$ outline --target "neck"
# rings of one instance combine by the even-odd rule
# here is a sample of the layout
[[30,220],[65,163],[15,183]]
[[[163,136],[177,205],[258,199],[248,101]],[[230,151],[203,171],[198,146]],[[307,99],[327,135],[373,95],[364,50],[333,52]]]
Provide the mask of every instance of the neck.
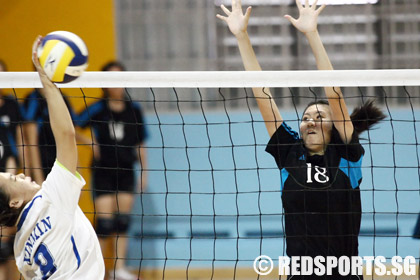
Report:
[[23,193],[24,201],[24,205],[26,205],[28,203],[34,198],[36,194],[41,188],[42,187],[38,186],[40,188],[31,188]]
[[114,100],[110,99],[109,101],[108,99],[108,105],[111,110],[115,112],[120,112],[124,110],[125,108],[125,101],[123,100]]
[[309,156],[317,155],[321,155],[321,156],[325,154],[325,153],[327,146],[325,146],[327,145],[323,146],[321,150],[311,150],[308,148],[306,148],[308,152]]

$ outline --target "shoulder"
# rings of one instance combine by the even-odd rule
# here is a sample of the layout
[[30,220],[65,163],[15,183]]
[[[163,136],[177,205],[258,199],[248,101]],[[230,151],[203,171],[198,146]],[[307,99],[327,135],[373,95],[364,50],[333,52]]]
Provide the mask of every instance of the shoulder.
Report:
[[294,143],[301,140],[300,139],[299,134],[289,126],[283,121],[279,128],[276,131],[271,137],[269,142],[270,144],[281,143]]
[[106,101],[104,100],[100,100],[90,104],[87,108],[88,110],[92,112],[100,112],[106,109],[107,107]]
[[5,95],[7,96],[3,96],[2,98],[4,101],[6,108],[14,110],[19,107],[19,104],[17,100],[17,97],[15,97],[12,95]]
[[132,107],[134,109],[138,111],[142,111],[142,110],[141,106],[139,102],[132,101],[128,101],[128,105]]
[[87,106],[80,114],[81,115],[86,115],[87,117],[91,117],[99,114],[103,112],[107,109],[106,101],[104,100],[99,100]]

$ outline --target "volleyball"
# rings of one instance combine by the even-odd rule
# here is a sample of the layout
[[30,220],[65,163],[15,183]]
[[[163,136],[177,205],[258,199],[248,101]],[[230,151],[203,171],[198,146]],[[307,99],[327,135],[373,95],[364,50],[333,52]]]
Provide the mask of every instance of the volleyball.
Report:
[[44,37],[37,51],[37,53],[40,63],[50,80],[57,83],[67,83],[72,81],[81,75],[88,65],[88,50],[83,40],[75,34],[67,31],[56,31],[48,34]]

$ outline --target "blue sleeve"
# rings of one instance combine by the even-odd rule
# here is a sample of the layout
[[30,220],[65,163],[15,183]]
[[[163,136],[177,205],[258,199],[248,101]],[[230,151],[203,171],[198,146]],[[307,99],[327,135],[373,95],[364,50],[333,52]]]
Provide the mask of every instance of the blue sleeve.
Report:
[[92,120],[94,120],[98,114],[102,111],[103,111],[105,105],[104,103],[100,101],[93,104],[89,106],[79,114],[74,117],[74,121],[75,125],[84,128],[88,126]]
[[285,167],[286,160],[290,150],[293,146],[297,145],[301,145],[301,141],[299,137],[298,133],[293,130],[284,122],[282,124],[272,136],[266,148],[266,152],[272,155],[276,161],[277,164],[280,169]]
[[35,95],[36,92],[33,92],[26,98],[25,103],[24,113],[23,118],[27,121],[31,121],[35,122],[38,118],[38,116],[40,108],[41,103],[40,105],[41,99]]

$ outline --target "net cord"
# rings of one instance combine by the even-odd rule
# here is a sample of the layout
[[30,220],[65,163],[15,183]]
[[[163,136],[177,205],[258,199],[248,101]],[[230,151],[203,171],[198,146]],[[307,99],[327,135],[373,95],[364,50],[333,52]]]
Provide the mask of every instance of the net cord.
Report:
[[[352,87],[397,86],[420,86],[420,69],[398,69],[396,70],[344,70],[322,71],[200,71],[142,72],[127,71],[123,72],[86,72],[79,78],[72,82],[65,84],[56,84],[60,88],[118,88],[122,87],[129,88],[229,88],[274,87],[280,88],[301,87],[318,87],[329,86]],[[0,88],[42,88],[37,72],[0,72]]]

